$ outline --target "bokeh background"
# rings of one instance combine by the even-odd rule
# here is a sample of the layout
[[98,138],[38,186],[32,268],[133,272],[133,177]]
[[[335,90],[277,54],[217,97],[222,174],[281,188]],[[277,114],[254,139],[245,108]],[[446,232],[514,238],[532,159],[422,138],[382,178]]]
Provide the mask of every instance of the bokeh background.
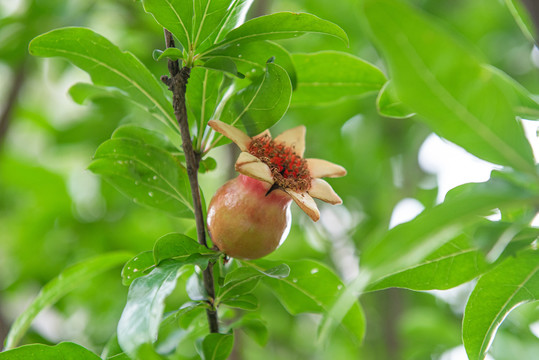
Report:
[[[193,224],[135,204],[86,169],[98,145],[108,139],[118,124],[144,122],[149,116],[123,102],[102,98],[80,107],[66,93],[73,83],[89,79],[85,73],[60,59],[31,58],[27,50],[29,41],[39,34],[63,26],[87,26],[110,39],[121,48],[133,52],[157,76],[167,73],[166,63],[153,60],[151,51],[163,48],[163,31],[143,10],[140,3],[132,0],[0,0],[0,340],[43,285],[71,264],[108,251],[127,250],[136,253],[151,249],[156,239],[169,232],[186,232]],[[282,260],[308,257],[331,265],[346,283],[357,274],[360,248],[379,234],[439,202],[450,188],[464,182],[486,180],[492,166],[435,137],[426,126],[413,119],[387,119],[376,114],[375,95],[361,98],[350,98],[322,106],[292,107],[272,131],[276,133],[300,124],[307,125],[307,157],[322,157],[348,168],[348,176],[330,181],[345,203],[340,207],[321,206],[322,220],[315,225],[295,207],[290,237],[270,258]],[[257,289],[262,317],[267,321],[270,339],[265,350],[244,334],[237,334],[234,359],[466,359],[460,339],[462,312],[471,287],[466,284],[450,291],[420,292],[392,289],[367,294],[361,298],[367,317],[367,336],[362,348],[338,333],[327,348],[321,350],[314,345],[317,317],[313,315],[290,316],[265,287]],[[414,0],[413,2],[484,55],[489,63],[507,72],[533,93],[539,93],[539,52],[521,32],[502,0]],[[36,319],[24,342],[55,343],[64,340],[79,342],[99,353],[113,335],[128,292],[121,282],[119,268],[82,285]],[[280,41],[291,53],[334,49],[357,55],[384,69],[384,63],[362,30],[361,17],[355,0],[255,0],[248,17],[280,11],[307,11],[342,26],[350,38],[350,48],[329,37],[308,35],[308,41]],[[539,309],[531,303],[514,311],[502,326],[493,345],[493,359],[539,359]],[[226,146],[209,154],[218,160],[218,169],[200,177],[206,199],[233,173],[233,148]],[[170,308],[186,300],[180,285],[169,301]],[[535,124],[527,127],[532,145],[537,144]]]

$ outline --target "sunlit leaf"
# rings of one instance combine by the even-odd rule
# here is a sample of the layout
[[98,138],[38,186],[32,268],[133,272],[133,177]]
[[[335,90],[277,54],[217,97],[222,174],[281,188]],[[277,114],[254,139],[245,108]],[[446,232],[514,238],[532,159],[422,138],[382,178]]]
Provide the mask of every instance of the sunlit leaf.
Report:
[[129,355],[134,356],[137,352],[139,347],[145,344],[151,344],[157,339],[158,331],[161,321],[165,304],[165,299],[175,288],[177,279],[184,270],[185,262],[175,261],[172,261],[164,263],[153,269],[151,273],[146,276],[135,279],[130,286],[126,305],[119,322],[117,331],[118,337],[118,342],[123,350]]
[[202,43],[207,39],[209,35],[215,31],[219,31],[218,26],[220,24],[227,13],[227,10],[232,0],[196,0],[194,3],[194,16],[193,18],[194,22],[192,39],[193,37],[193,47],[196,49],[198,45]]
[[107,39],[89,29],[72,27],[57,29],[36,37],[29,45],[30,55],[46,57],[64,57],[83,70],[88,72],[95,85],[116,87],[129,96],[132,100],[144,106],[148,111],[153,112],[166,124],[177,131],[179,131],[170,103],[165,94],[164,88],[143,64],[132,53],[122,51]]
[[63,271],[60,275],[49,282],[43,287],[38,295],[23,313],[14,322],[6,338],[5,345],[5,349],[12,349],[18,344],[30,326],[35,317],[44,309],[55,303],[62,297],[76,288],[86,283],[98,275],[104,272],[119,266],[128,260],[132,255],[126,252],[116,252],[101,255],[79,263]]
[[156,59],[158,61],[162,60],[163,59],[178,60],[182,60],[183,58],[183,54],[182,50],[179,49],[174,47],[169,47],[159,53]]
[[505,318],[514,308],[527,302],[539,300],[539,251],[530,249],[522,252],[516,256],[508,258],[493,270],[485,274],[480,278],[471,294],[465,309],[463,324],[463,340],[469,359],[474,360],[480,360],[484,359],[498,329]]
[[249,9],[253,2],[253,0],[232,0],[228,9],[225,15],[217,27],[215,32],[212,33],[204,43],[206,43],[198,48],[207,48],[223,40],[224,36],[230,31],[244,22],[246,16]]
[[31,359],[42,360],[100,360],[101,358],[89,350],[77,344],[69,342],[63,342],[54,346],[39,344],[35,344],[25,345],[18,348],[0,353],[0,359],[3,360],[33,360]]
[[363,0],[363,9],[372,37],[384,55],[399,98],[439,135],[461,146],[478,157],[497,164],[506,165],[529,173],[534,172],[534,162],[530,146],[525,137],[521,126],[515,119],[513,104],[517,96],[502,85],[501,81],[482,66],[476,55],[458,42],[453,37],[423,14],[403,2],[395,0]]
[[334,51],[326,51],[317,53],[303,54],[294,54],[293,59],[298,78],[297,89],[293,92],[292,104],[301,106],[312,105],[331,104],[346,98],[363,96],[380,90],[386,80],[383,73],[373,65],[357,57],[346,53]]

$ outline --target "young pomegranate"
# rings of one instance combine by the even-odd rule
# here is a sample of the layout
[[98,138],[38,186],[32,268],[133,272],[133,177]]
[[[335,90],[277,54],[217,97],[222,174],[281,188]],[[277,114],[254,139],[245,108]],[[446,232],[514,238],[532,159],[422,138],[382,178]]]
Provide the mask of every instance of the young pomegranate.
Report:
[[339,204],[343,202],[327,182],[319,178],[344,176],[347,172],[343,167],[324,160],[303,158],[305,146],[305,127],[301,126],[285,131],[273,140],[267,130],[261,134],[251,138],[237,128],[217,120],[213,120],[208,123],[213,129],[232,140],[242,151],[234,166],[241,176],[228,182],[217,191],[209,205],[207,220],[209,233],[214,244],[228,256],[244,259],[256,259],[271,253],[286,238],[290,225],[289,207],[292,199],[316,222],[319,218],[319,212],[313,197],[332,204]]

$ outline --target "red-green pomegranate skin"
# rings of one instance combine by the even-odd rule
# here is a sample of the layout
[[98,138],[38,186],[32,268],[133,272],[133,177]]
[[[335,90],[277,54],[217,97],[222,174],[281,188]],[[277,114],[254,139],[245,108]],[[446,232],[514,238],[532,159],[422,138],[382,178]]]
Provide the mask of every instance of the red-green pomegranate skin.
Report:
[[216,193],[210,202],[207,219],[209,233],[214,244],[223,252],[231,257],[242,259],[256,259],[264,256],[274,251],[279,245],[284,234],[288,233],[290,222],[289,208],[292,198],[281,190],[275,190],[266,195],[271,185],[240,174],[238,177],[225,183]]

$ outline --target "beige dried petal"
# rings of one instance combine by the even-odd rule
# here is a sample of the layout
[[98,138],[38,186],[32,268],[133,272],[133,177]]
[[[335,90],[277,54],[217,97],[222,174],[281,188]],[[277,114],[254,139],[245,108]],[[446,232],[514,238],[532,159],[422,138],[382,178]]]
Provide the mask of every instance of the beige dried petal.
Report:
[[347,174],[346,169],[339,165],[330,162],[325,160],[311,158],[306,160],[310,173],[311,177],[315,178],[328,177],[341,177]]
[[285,131],[276,137],[274,140],[279,143],[283,143],[289,146],[294,149],[295,153],[300,156],[303,156],[305,149],[305,141],[306,127],[302,125]]
[[263,181],[271,185],[274,183],[273,177],[270,168],[258,158],[246,152],[241,152],[236,162],[235,166],[236,170],[242,174],[258,180]]
[[312,197],[307,193],[300,193],[290,189],[284,189],[292,198],[301,209],[315,222],[319,220],[320,214],[317,206]]
[[251,138],[246,134],[237,128],[233,126],[218,120],[211,120],[207,123],[211,128],[220,133],[231,140],[243,151],[247,151],[250,143],[251,143]]
[[315,178],[311,182],[311,186],[308,192],[313,198],[316,198],[331,204],[335,205],[342,204],[342,200],[336,193],[331,186],[331,185],[324,180]]

